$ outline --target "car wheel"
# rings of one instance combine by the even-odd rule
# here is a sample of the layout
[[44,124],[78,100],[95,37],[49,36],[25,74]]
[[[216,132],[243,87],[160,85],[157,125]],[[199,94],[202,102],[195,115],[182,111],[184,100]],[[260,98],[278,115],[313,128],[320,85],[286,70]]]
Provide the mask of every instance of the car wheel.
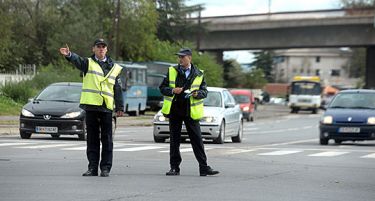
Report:
[[159,143],[164,143],[166,139],[161,137],[156,137],[154,134],[154,142]]
[[328,145],[328,143],[329,139],[325,138],[322,138],[321,136],[320,141],[320,145]]
[[232,142],[234,142],[238,143],[242,142],[243,132],[243,121],[241,120],[238,130],[238,132],[237,136],[233,137],[232,138]]
[[335,142],[335,144],[341,144],[342,142],[342,140],[334,140]]
[[29,139],[31,137],[32,133],[28,133],[23,131],[20,131],[20,135],[22,139]]
[[313,109],[312,112],[312,114],[317,114],[317,109]]
[[213,141],[214,143],[219,144],[223,144],[225,140],[225,121],[222,121],[220,125],[219,132],[219,136],[215,139]]
[[61,136],[58,134],[51,134],[52,138],[59,138]]

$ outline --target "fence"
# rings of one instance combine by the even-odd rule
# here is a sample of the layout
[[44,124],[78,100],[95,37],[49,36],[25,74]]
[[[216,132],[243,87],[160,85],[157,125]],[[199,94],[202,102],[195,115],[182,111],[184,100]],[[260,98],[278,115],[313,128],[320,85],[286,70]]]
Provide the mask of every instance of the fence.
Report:
[[5,73],[0,74],[0,86],[3,85],[8,82],[19,82],[23,80],[27,80],[31,79],[35,76],[36,72],[36,65],[34,64],[27,64],[23,65],[19,65],[19,67],[15,72],[11,72]]

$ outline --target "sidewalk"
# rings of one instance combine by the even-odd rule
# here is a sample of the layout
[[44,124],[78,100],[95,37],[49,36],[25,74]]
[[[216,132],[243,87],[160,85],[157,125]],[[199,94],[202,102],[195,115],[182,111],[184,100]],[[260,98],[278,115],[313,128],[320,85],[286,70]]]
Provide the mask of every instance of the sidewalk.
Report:
[[[283,105],[277,105],[267,104],[265,105],[259,105],[255,114],[255,123],[259,119],[265,119],[273,117],[285,116],[289,114],[290,111],[288,107]],[[153,120],[153,114],[147,114],[142,116],[134,117],[127,116],[118,118],[117,121],[117,127],[141,126],[152,126]],[[19,116],[0,116],[0,135],[12,135],[19,134]]]

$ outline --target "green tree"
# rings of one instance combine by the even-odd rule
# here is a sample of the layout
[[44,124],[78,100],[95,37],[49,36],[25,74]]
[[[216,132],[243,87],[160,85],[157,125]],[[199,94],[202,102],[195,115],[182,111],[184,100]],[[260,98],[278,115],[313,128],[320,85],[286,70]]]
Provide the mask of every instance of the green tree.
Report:
[[267,80],[265,79],[265,75],[263,71],[264,70],[257,68],[259,69],[254,69],[249,72],[245,73],[244,86],[244,88],[259,89],[263,88],[267,83]]
[[1,43],[0,50],[0,72],[8,71],[12,69],[10,65],[9,64],[11,61],[11,56],[12,38],[12,34],[11,30],[12,24],[13,22],[12,17],[10,14],[10,2],[5,0],[0,0],[0,28],[1,26],[0,33],[0,45]]
[[273,82],[274,81],[274,77],[272,73],[273,67],[273,52],[268,50],[262,50],[264,51],[256,52],[254,53],[255,57],[255,61],[251,64],[254,66],[258,69],[262,69],[263,72],[266,80],[269,82]]
[[223,78],[224,76],[225,85],[224,86],[228,88],[240,88],[244,86],[244,83],[245,79],[243,70],[241,66],[236,60],[232,59],[228,60],[225,60],[223,66],[224,71]]
[[196,35],[200,29],[200,27],[187,19],[188,16],[195,12],[197,12],[203,8],[199,5],[187,6],[185,4],[185,0],[155,0],[157,9],[159,16],[158,26],[157,33],[157,37],[161,40],[167,40],[172,42],[176,42],[181,40],[184,41],[191,37],[192,35]]

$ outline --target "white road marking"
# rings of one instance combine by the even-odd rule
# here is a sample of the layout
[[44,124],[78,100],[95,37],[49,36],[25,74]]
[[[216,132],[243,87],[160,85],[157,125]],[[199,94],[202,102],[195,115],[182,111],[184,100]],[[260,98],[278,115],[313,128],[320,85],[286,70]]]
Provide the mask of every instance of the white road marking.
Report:
[[349,153],[350,152],[346,152],[332,151],[325,151],[327,152],[323,152],[314,154],[307,155],[309,156],[313,156],[326,157],[330,157],[337,156]]
[[46,145],[37,145],[29,146],[15,147],[18,148],[33,149],[49,148],[61,147],[74,146],[74,144],[50,144]]
[[256,149],[232,149],[225,151],[225,154],[236,154],[245,153],[249,152],[256,151]]
[[259,155],[284,155],[298,153],[303,151],[299,150],[283,150],[281,151],[276,151],[264,153],[256,154]]
[[[182,153],[187,152],[193,152],[193,149],[191,148],[182,148],[184,149],[180,149],[181,154]],[[161,153],[169,153],[169,150],[164,150],[162,151],[158,151]],[[205,148],[205,150],[210,150],[214,148],[212,148]]]
[[25,145],[36,144],[34,143],[2,143],[1,142],[0,147],[5,146],[12,146]]
[[82,146],[82,147],[66,148],[60,149],[62,150],[66,150],[77,151],[86,150],[86,146]]
[[133,147],[129,148],[117,149],[114,151],[125,151],[129,152],[136,151],[141,151],[145,150],[160,149],[164,147],[152,146],[142,146],[140,147]]
[[375,158],[375,153],[370,154],[366,155],[365,155],[359,158]]

